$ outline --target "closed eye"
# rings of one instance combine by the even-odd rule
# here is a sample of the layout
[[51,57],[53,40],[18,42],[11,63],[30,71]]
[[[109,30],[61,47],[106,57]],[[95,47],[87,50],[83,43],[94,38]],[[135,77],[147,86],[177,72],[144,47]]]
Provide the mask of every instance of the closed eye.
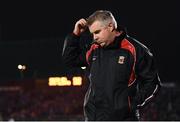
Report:
[[93,33],[96,34],[97,34],[101,31],[99,30],[97,30]]

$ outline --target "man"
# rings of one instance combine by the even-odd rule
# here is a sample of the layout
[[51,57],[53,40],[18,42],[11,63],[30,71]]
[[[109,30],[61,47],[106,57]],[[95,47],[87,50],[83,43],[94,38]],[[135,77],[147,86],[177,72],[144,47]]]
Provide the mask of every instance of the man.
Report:
[[[123,28],[117,25],[117,23],[114,17],[110,11],[102,10],[98,10],[91,15],[86,19],[82,18],[76,22],[73,32],[66,37],[63,52],[63,59],[66,65],[70,67],[79,66],[86,66],[89,73],[88,77],[90,82],[88,91],[87,91],[84,102],[84,111],[86,120],[139,120],[139,115],[138,110],[151,100],[154,96],[159,90],[160,86],[160,82],[152,53],[150,52],[148,48],[133,38],[128,36]],[[87,28],[93,36],[94,40],[90,48],[87,52],[83,52],[80,47],[79,41],[82,34]]]

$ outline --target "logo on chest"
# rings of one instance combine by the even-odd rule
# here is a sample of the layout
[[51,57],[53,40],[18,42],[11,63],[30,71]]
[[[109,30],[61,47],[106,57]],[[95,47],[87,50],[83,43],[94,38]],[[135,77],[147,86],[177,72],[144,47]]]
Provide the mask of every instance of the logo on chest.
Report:
[[125,57],[123,56],[119,56],[118,61],[119,64],[124,64],[125,60]]
[[95,61],[97,58],[97,56],[93,56],[92,59],[92,61]]

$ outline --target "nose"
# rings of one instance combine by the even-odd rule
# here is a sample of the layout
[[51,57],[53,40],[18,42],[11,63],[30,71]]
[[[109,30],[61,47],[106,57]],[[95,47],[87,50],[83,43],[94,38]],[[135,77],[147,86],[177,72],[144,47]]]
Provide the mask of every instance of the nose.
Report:
[[98,36],[94,34],[93,36],[94,40],[98,41],[96,40],[98,40]]

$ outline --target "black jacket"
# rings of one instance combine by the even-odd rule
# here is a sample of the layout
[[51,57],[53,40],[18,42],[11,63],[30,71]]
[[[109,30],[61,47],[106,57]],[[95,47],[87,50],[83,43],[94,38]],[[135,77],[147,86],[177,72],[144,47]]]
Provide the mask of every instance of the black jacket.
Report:
[[85,116],[87,120],[132,120],[136,113],[136,109],[137,109],[143,106],[154,97],[155,94],[159,91],[160,85],[160,81],[158,75],[158,71],[152,54],[148,48],[133,38],[128,36],[125,32],[115,39],[113,43],[104,48],[97,44],[92,44],[89,50],[86,52],[81,49],[79,43],[80,37],[76,36],[73,34],[69,34],[66,38],[65,42],[65,46],[63,50],[63,59],[66,65],[70,67],[81,66],[87,66],[89,76],[88,76],[90,83],[89,88],[86,94],[84,102],[84,108]]

